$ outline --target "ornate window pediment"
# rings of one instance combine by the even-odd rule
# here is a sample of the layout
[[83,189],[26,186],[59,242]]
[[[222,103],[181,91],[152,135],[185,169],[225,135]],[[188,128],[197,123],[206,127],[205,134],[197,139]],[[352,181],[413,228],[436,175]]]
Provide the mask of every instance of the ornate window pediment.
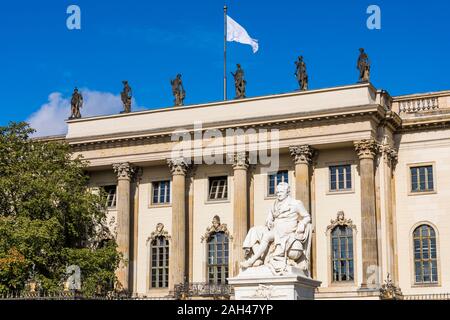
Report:
[[345,226],[349,227],[356,232],[357,231],[356,227],[351,219],[347,219],[346,220],[344,211],[339,211],[337,214],[337,218],[330,221],[330,225],[327,226],[327,228],[326,232],[328,233],[330,232],[338,226]]
[[159,237],[164,237],[168,240],[172,239],[167,230],[164,230],[164,224],[160,223],[159,222],[156,226],[156,228],[147,239],[147,243],[150,242],[154,241]]
[[232,237],[227,227],[227,224],[222,224],[218,215],[217,215],[213,217],[212,226],[208,227],[205,234],[201,236],[201,242],[208,241],[213,234],[218,232],[222,232],[226,234],[231,241]]

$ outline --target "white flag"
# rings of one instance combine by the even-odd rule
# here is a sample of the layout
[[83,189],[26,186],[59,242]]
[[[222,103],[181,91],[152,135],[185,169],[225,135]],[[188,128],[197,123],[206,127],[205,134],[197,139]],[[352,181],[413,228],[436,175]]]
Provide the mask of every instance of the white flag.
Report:
[[244,28],[235,21],[230,17],[227,14],[227,41],[232,42],[239,42],[239,43],[251,45],[253,50],[253,53],[255,53],[259,50],[258,40],[252,39]]

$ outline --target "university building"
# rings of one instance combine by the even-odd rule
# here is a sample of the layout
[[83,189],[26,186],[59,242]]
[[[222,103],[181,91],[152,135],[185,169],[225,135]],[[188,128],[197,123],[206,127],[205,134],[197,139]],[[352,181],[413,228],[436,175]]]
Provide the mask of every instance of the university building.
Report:
[[[305,91],[220,102],[69,120],[65,141],[71,145],[75,156],[81,155],[88,161],[91,187],[106,189],[108,193],[109,214],[120,250],[128,261],[117,272],[123,287],[138,296],[163,297],[173,292],[175,286],[180,283],[226,285],[228,277],[237,275],[243,256],[242,243],[250,227],[265,224],[267,213],[275,198],[275,185],[282,181],[290,183],[292,196],[303,202],[312,217],[313,228],[311,261],[312,277],[322,283],[316,294],[316,299],[380,299],[382,285],[389,279],[395,287],[401,289],[404,297],[429,297],[450,292],[450,91],[393,97],[367,83],[325,89]],[[210,130],[225,133],[227,129],[241,129],[243,139],[233,140],[237,151],[215,155],[234,161],[214,164],[171,156],[178,142],[173,140],[174,131],[183,132],[191,138],[194,159],[222,140],[201,133]],[[267,171],[267,164],[249,162],[254,132],[265,129],[276,134],[279,163],[275,171]],[[201,130],[194,125],[201,120]]]

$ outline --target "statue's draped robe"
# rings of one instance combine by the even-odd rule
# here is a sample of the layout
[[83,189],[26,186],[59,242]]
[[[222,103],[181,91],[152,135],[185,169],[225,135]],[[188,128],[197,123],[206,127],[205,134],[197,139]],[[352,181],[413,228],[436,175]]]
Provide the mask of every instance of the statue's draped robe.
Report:
[[[285,258],[282,262],[287,263],[287,258],[288,250],[294,250],[303,251],[305,257],[309,260],[310,242],[312,229],[310,224],[311,219],[309,214],[301,201],[288,197],[283,202],[276,201],[270,211],[267,220],[273,222],[273,227],[270,231],[267,226],[258,226],[251,229],[243,243],[243,248],[248,250],[261,243],[265,234],[269,234],[273,235],[273,245],[275,245],[275,250],[272,254],[276,257]],[[305,228],[304,233],[300,234],[296,233],[299,223],[304,224]],[[277,266],[275,269],[279,269]]]

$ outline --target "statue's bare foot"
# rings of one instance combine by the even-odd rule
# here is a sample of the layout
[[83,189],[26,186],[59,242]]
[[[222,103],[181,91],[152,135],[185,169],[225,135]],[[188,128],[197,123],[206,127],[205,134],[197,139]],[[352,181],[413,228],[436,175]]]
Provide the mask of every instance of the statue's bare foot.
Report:
[[263,265],[264,262],[260,259],[256,261],[253,265],[253,267],[258,267],[262,265]]
[[252,265],[252,263],[248,260],[241,262],[240,265],[243,269],[246,269],[251,267]]

